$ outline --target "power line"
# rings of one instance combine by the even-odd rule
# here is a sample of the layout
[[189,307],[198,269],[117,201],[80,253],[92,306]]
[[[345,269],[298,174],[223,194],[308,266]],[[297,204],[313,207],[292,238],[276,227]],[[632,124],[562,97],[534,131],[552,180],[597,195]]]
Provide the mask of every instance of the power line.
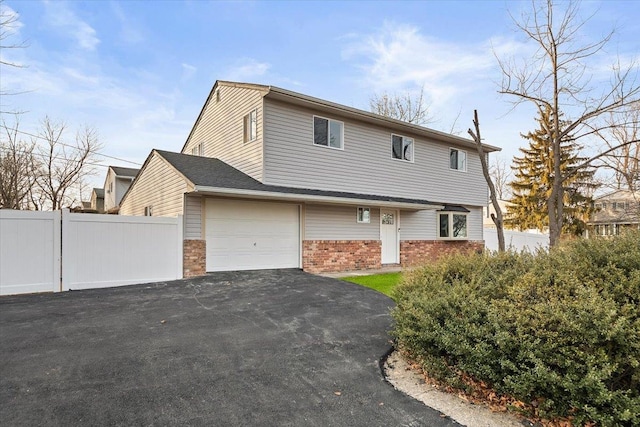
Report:
[[[141,163],[135,162],[128,160],[108,155],[98,152],[100,151],[90,150],[90,152],[99,156],[116,160],[136,165],[141,167]],[[18,129],[5,126],[6,129],[9,130],[26,135],[31,137],[48,141],[48,139],[40,135],[37,135],[24,131]],[[71,148],[78,149],[75,146],[58,141],[56,142],[63,146]]]
[[[10,153],[14,151],[19,152],[23,154],[29,154],[35,156],[41,157],[45,160],[49,160],[49,156],[45,154],[33,151],[23,150],[25,149],[19,150],[12,150],[8,148],[0,147],[0,152]],[[60,157],[56,158],[51,156],[52,162],[69,162],[80,163],[80,160],[73,159],[69,159],[65,157]],[[90,162],[85,161],[84,164],[87,165],[92,166],[109,168],[111,166],[105,164]]]

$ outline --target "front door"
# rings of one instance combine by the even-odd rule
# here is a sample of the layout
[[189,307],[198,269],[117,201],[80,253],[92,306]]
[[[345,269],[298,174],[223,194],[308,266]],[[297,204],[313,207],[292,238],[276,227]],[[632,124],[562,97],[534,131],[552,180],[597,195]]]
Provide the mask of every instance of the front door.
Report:
[[398,215],[396,210],[381,210],[380,215],[380,229],[382,252],[382,264],[395,264],[399,263],[398,254],[399,256],[398,225]]

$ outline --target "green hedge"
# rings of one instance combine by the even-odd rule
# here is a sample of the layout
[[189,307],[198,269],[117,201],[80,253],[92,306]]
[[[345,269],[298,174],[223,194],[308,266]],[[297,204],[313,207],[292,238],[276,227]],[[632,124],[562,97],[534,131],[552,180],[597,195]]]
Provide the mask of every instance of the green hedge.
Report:
[[454,386],[465,387],[459,376],[463,373],[490,384],[495,390],[536,406],[540,416],[548,418],[571,417],[575,425],[595,422],[604,426],[640,426],[640,233],[633,232],[612,240],[581,240],[551,251],[532,254],[509,253],[451,257],[408,274],[393,293],[398,306],[392,311],[396,324],[394,334],[400,347],[421,363],[429,374]]

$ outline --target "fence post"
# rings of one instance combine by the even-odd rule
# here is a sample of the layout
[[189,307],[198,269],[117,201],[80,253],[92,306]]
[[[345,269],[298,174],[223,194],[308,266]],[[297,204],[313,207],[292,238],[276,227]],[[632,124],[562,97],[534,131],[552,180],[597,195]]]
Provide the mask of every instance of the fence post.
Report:
[[176,279],[183,279],[183,272],[184,252],[183,254],[184,246],[184,222],[183,215],[178,215],[176,219],[177,234],[178,242],[178,258],[176,275]]
[[70,213],[69,209],[62,209],[61,212],[61,254],[62,260],[61,264],[60,285],[60,291],[68,291],[69,289],[67,284],[71,269],[71,264],[70,249],[67,243],[70,230]]
[[62,216],[61,211],[54,211],[52,214],[53,247],[53,292],[58,292],[62,291]]

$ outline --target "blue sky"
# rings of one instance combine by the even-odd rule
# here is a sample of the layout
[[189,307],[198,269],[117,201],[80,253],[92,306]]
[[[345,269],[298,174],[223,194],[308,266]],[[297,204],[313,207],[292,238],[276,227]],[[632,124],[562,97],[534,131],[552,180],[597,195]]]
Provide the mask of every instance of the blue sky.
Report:
[[[2,99],[2,109],[26,111],[20,118],[22,131],[34,132],[43,116],[65,121],[72,129],[86,124],[98,129],[103,153],[141,164],[152,148],[179,151],[216,79],[270,84],[358,108],[368,110],[370,96],[384,91],[402,93],[425,88],[435,129],[466,134],[475,108],[479,110],[483,135],[487,143],[503,147],[503,156],[510,158],[524,142],[519,133],[535,129],[534,110],[524,105],[512,111],[511,99],[497,93],[500,74],[494,54],[502,56],[527,54],[530,49],[515,29],[508,12],[515,16],[531,7],[529,1],[321,2],[251,2],[21,1],[4,1],[2,6],[18,13],[19,22],[8,41],[26,42],[27,48],[0,51],[3,59],[23,64],[24,68],[1,67],[2,90],[24,93]],[[581,6],[585,16],[594,14],[581,35],[585,40],[598,39],[615,27],[616,33],[606,51],[596,59],[596,67],[609,66],[615,56],[637,59],[640,52],[640,1],[586,1]],[[101,168],[93,184],[101,185],[106,169]],[[104,157],[102,163],[134,166]]]

